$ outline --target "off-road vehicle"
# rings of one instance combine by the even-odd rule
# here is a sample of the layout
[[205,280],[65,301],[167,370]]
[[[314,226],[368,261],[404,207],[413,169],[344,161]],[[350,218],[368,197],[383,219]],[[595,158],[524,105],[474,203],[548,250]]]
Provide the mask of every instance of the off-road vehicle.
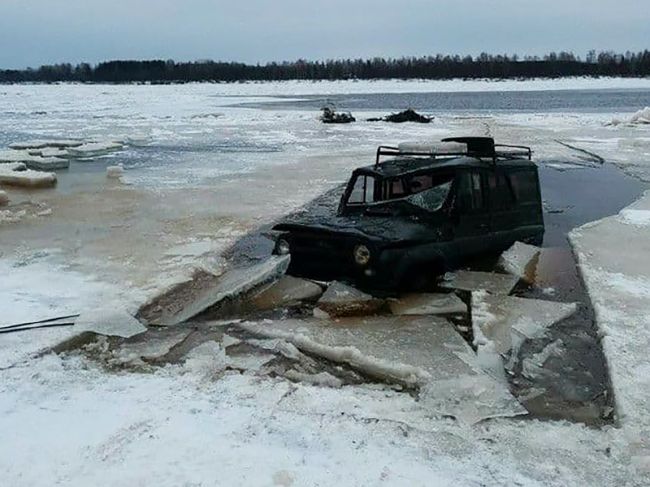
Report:
[[531,149],[527,147],[497,144],[490,137],[457,137],[445,139],[433,146],[406,144],[378,147],[375,164],[354,170],[344,190],[337,210],[328,215],[305,212],[284,221],[274,227],[279,233],[273,253],[291,255],[289,274],[323,280],[347,280],[368,288],[413,288],[480,255],[502,252],[516,241],[541,244],[544,228],[540,190],[537,167],[531,160]]

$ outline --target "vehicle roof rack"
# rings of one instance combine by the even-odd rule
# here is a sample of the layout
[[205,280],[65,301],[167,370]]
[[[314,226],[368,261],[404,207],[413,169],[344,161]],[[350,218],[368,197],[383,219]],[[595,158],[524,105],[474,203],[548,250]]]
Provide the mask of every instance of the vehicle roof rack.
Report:
[[[402,145],[398,147],[392,146],[379,146],[376,155],[375,167],[379,167],[381,156],[421,156],[433,158],[440,157],[458,157],[465,156],[477,158],[490,158],[495,165],[498,160],[509,160],[525,158],[532,160],[532,151],[530,147],[518,145],[495,144],[493,137],[449,137],[441,140],[447,147],[442,146]],[[460,144],[464,144],[465,147],[461,148]],[[497,148],[506,150],[497,150]]]

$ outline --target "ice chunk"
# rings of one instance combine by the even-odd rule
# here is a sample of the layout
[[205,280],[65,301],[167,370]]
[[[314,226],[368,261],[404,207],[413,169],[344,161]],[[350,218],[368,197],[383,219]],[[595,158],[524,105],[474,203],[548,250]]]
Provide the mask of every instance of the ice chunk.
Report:
[[409,317],[383,316],[362,319],[351,317],[339,319],[336,323],[323,320],[286,320],[263,323],[243,323],[234,325],[260,336],[284,339],[304,351],[337,362],[346,363],[370,375],[384,379],[390,379],[409,384],[425,383],[432,378],[451,378],[463,373],[474,374],[472,367],[461,356],[474,354],[467,344],[445,319],[432,317]]
[[285,276],[274,283],[263,289],[251,299],[252,304],[259,309],[267,309],[311,299],[315,299],[323,294],[323,289],[317,284],[312,281],[297,278],[290,276]]
[[460,298],[453,293],[447,294],[410,294],[395,300],[389,300],[389,307],[393,315],[431,315],[448,314],[467,313],[467,307]]
[[113,179],[118,179],[122,177],[124,173],[124,169],[122,164],[117,164],[119,165],[112,166],[108,166],[106,170],[107,177]]
[[626,119],[622,120],[618,118],[613,118],[609,124],[615,126],[623,123],[633,125],[641,125],[650,124],[650,107],[646,107],[640,110],[639,110]]
[[349,316],[366,315],[375,313],[384,305],[384,301],[367,294],[353,287],[334,281],[328,288],[319,300],[317,304],[317,308],[329,316]]
[[507,272],[520,278],[529,283],[535,282],[535,270],[537,261],[540,251],[538,247],[533,246],[520,242],[515,242],[515,244],[502,254],[499,259],[499,265]]
[[528,414],[527,410],[513,397],[506,386],[486,375],[466,375],[451,379],[431,382],[421,389],[420,397],[423,407],[442,415],[452,416],[461,422],[470,425],[474,424],[486,419],[501,417],[510,417]]
[[547,328],[574,313],[577,308],[576,303],[564,303],[497,295],[491,295],[485,292],[477,292],[472,294],[472,316],[475,344],[479,346],[492,342],[496,352],[500,354],[507,353],[512,347],[517,347],[526,339],[534,338],[541,335]]
[[46,148],[32,149],[28,149],[27,153],[32,156],[51,157],[65,158],[69,156],[69,153],[65,149],[54,147],[44,147]]
[[519,280],[519,277],[507,274],[501,274],[460,270],[452,274],[445,275],[445,280],[440,283],[440,287],[451,289],[456,289],[468,291],[472,291],[485,290],[493,294],[499,294],[506,295],[510,293]]
[[5,191],[1,190],[0,191],[0,206],[4,206],[8,204],[9,202],[9,197]]
[[191,350],[186,356],[184,367],[186,371],[202,376],[209,377],[224,370],[228,364],[228,359],[223,348],[216,341],[210,340],[199,345]]
[[322,372],[315,374],[308,374],[291,369],[286,371],[283,375],[290,380],[297,382],[304,382],[310,384],[327,387],[336,388],[340,388],[343,384],[342,380],[326,372]]
[[76,333],[91,332],[103,335],[127,338],[144,332],[147,329],[139,321],[125,311],[108,307],[107,309],[95,309],[91,311],[84,312],[75,320],[75,324],[73,330]]
[[71,157],[80,158],[90,158],[103,156],[119,150],[123,149],[123,144],[116,142],[92,142],[90,143],[86,143],[76,147],[69,148],[68,151]]
[[186,321],[212,306],[227,298],[234,298],[257,287],[282,276],[288,267],[289,261],[289,256],[274,256],[264,261],[247,268],[236,268],[218,276],[204,269],[196,269],[191,278],[174,285],[142,306],[136,316],[149,324],[155,324],[161,326],[171,326]]
[[117,363],[124,364],[136,364],[142,361],[152,362],[164,360],[165,356],[168,355],[173,348],[183,342],[188,337],[192,330],[186,327],[171,327],[164,329],[149,329],[146,333],[140,334],[122,343],[114,355]]
[[343,363],[380,380],[397,382],[409,386],[420,387],[420,404],[433,414],[449,415],[469,424],[488,418],[525,414],[525,410],[510,393],[506,385],[491,378],[475,365],[473,351],[445,319],[434,317],[422,317],[388,316],[363,319],[355,318],[343,318],[334,322],[319,320],[286,320],[262,323],[241,323],[233,325],[260,336],[282,338],[307,353],[336,362]]
[[26,167],[33,169],[42,169],[40,170],[67,168],[69,164],[67,160],[57,157],[43,157],[38,154],[31,154],[27,151],[9,150],[11,151],[0,151],[0,163],[25,163]]
[[619,216],[619,220],[625,223],[638,226],[650,226],[650,210],[625,209],[620,211]]
[[11,163],[9,164],[0,164],[0,185],[3,184],[13,186],[17,186],[34,188],[43,187],[51,187],[55,185],[57,180],[56,174],[52,173],[28,170],[23,163]]
[[51,147],[60,148],[75,147],[79,146],[83,144],[83,142],[79,140],[70,140],[63,139],[59,140],[36,140],[12,143],[8,146],[12,149],[22,150],[29,149],[37,149]]

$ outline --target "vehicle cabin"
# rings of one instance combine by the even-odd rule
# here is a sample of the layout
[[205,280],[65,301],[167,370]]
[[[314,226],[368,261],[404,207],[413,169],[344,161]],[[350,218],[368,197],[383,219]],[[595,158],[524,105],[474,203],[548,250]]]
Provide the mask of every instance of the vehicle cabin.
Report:
[[[280,238],[292,256],[291,270],[296,274],[316,278],[325,276],[367,281],[372,277],[373,285],[393,287],[406,279],[411,282],[420,274],[436,275],[459,266],[473,256],[503,251],[518,240],[534,244],[542,243],[544,231],[540,189],[537,168],[531,160],[531,151],[528,147],[496,145],[491,137],[462,137],[445,139],[437,146],[405,144],[395,147],[378,147],[375,164],[354,170],[341,198],[336,217],[322,224],[280,224],[275,229],[287,231]],[[341,276],[326,263],[327,272],[319,273],[314,258],[318,252],[307,243],[317,233],[319,242],[312,244],[324,253],[317,257],[327,259],[328,242],[334,247],[352,247],[346,265],[341,265]]]

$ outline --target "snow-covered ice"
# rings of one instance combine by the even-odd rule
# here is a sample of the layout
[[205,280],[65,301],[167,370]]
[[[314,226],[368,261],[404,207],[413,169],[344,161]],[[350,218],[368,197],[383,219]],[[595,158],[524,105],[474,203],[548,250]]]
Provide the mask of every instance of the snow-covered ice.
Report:
[[[650,417],[647,410],[650,406],[649,381],[650,361],[648,354],[650,347],[650,259],[650,226],[638,224],[638,218],[633,217],[632,225],[625,217],[611,216],[576,229],[569,235],[578,257],[579,267],[592,300],[615,395],[617,415],[629,440],[628,462],[638,467],[640,473],[650,474],[647,465],[650,458]],[[639,215],[631,212],[650,212],[650,193],[646,192],[643,197],[626,209],[624,215]]]

